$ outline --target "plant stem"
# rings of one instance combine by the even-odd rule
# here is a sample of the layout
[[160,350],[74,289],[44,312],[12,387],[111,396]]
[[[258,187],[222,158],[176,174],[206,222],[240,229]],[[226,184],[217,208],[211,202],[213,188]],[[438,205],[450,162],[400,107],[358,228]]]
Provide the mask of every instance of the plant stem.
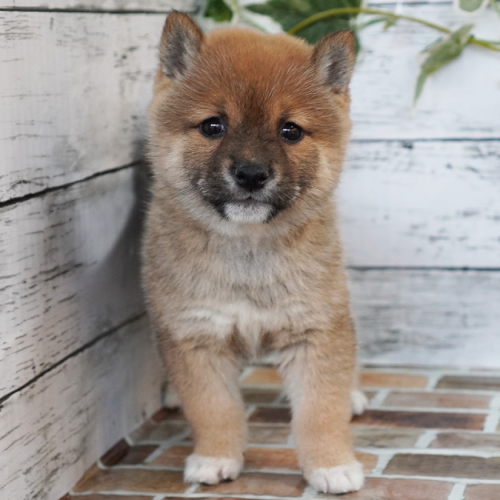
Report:
[[[287,34],[294,35],[306,28],[318,22],[342,15],[349,14],[363,14],[378,15],[397,20],[402,19],[417,23],[450,35],[453,31],[447,28],[425,20],[411,16],[397,14],[379,9],[347,7],[327,10],[313,15],[294,26],[287,31]],[[500,47],[497,48],[498,42],[492,42],[475,38],[470,36],[467,43],[478,45],[491,50],[500,52]]]
[[498,0],[490,0],[491,5],[492,7],[497,13],[500,17],[500,7],[497,1]]
[[233,24],[237,24],[240,20],[257,29],[260,31],[264,31],[263,28],[254,22],[246,16],[245,12],[239,4],[238,0],[224,0],[224,2],[231,10],[233,14]]

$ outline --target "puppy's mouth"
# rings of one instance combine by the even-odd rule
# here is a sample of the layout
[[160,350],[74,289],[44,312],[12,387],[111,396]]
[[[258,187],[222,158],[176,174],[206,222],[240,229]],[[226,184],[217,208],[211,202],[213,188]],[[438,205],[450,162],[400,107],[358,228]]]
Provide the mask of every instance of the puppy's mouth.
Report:
[[278,211],[271,203],[257,200],[251,197],[245,198],[247,199],[226,201],[219,210],[219,213],[226,219],[234,222],[247,223],[265,223],[270,221]]
[[287,199],[284,194],[280,194],[279,190],[262,190],[252,193],[245,193],[230,188],[226,185],[219,186],[215,189],[211,189],[202,181],[197,184],[203,198],[218,212],[221,217],[229,221],[240,223],[260,224],[269,222],[280,212],[288,206]]

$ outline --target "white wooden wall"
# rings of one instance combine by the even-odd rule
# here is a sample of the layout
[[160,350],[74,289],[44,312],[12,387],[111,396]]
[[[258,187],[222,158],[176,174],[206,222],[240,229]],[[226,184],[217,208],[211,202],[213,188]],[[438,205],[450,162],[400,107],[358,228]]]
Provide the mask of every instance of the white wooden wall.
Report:
[[[165,14],[170,8],[193,11],[195,0],[0,0],[0,498],[12,500],[57,500],[105,450],[159,406],[163,372],[145,319],[137,268],[138,235],[143,207],[137,202],[144,190],[144,179],[138,162],[144,138],[145,109],[151,95],[151,82],[156,62],[156,47]],[[500,289],[500,57],[469,48],[463,58],[430,79],[416,110],[410,107],[417,70],[415,54],[437,36],[423,27],[400,23],[384,33],[377,26],[363,32],[364,48],[353,83],[353,139],[338,197],[363,358],[376,362],[415,362],[500,364]],[[406,12],[446,24],[459,22],[449,3],[420,3],[402,5]],[[488,11],[479,17],[479,35],[495,39],[500,36],[500,20]]]
[[[364,48],[357,66],[352,86],[354,128],[352,141],[338,198],[342,214],[342,226],[363,360],[375,363],[395,363],[487,366],[500,368],[500,54],[467,47],[462,57],[429,78],[417,107],[412,108],[414,86],[418,73],[417,54],[439,36],[436,31],[402,21],[385,31],[376,25],[363,31],[361,37]],[[477,37],[500,41],[500,17],[490,9],[477,17],[461,16],[447,2],[410,2],[399,6],[401,12],[452,27],[475,21]]]
[[138,276],[138,244],[143,208],[137,200],[144,199],[144,175],[137,164],[144,139],[145,109],[151,96],[152,79],[156,65],[156,48],[166,12],[172,8],[191,11],[194,2],[181,0],[51,1],[0,0],[0,211],[0,498],[7,500],[59,500],[99,456],[161,405],[162,367],[145,317]]

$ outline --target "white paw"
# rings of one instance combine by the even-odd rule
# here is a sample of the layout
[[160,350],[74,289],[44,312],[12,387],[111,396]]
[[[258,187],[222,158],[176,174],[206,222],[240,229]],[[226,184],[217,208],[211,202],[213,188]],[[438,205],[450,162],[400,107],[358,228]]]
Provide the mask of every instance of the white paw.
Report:
[[232,458],[216,457],[203,456],[196,454],[192,454],[186,458],[186,464],[184,472],[184,481],[190,483],[195,483],[216,484],[225,480],[234,480],[238,475],[242,467],[242,463]]
[[318,491],[324,493],[331,493],[338,494],[357,491],[362,488],[364,481],[363,467],[358,461],[353,463],[330,468],[320,468],[316,469],[306,478],[311,486]]
[[362,391],[358,390],[352,390],[350,398],[351,400],[351,411],[352,415],[362,415],[367,408],[369,403],[367,398]]
[[164,405],[167,409],[171,409],[180,408],[181,406],[181,400],[178,394],[174,388],[170,383],[167,388],[166,393],[164,397]]

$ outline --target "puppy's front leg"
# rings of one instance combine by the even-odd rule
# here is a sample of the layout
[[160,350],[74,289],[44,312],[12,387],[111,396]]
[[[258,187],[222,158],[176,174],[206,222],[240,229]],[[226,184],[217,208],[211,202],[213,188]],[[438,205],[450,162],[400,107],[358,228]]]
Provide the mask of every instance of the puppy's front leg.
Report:
[[295,437],[298,457],[305,476],[311,486],[320,492],[343,493],[359,490],[363,484],[363,472],[361,464],[356,460],[353,452],[349,425],[351,414],[350,394],[353,383],[355,364],[355,352],[354,339],[349,326],[350,322],[348,318],[340,318],[330,331],[315,331],[307,334],[305,340],[283,351],[280,367],[292,405],[292,424]]
[[192,427],[195,444],[194,452],[187,458],[184,476],[185,482],[199,482],[209,484],[215,484],[221,481],[236,478],[241,470],[243,462],[243,454],[246,444],[246,426],[244,409],[237,383],[239,371],[236,359],[227,349],[223,350],[212,347],[196,345],[190,342],[176,342],[169,345],[164,351],[171,380],[180,397],[185,414]]

